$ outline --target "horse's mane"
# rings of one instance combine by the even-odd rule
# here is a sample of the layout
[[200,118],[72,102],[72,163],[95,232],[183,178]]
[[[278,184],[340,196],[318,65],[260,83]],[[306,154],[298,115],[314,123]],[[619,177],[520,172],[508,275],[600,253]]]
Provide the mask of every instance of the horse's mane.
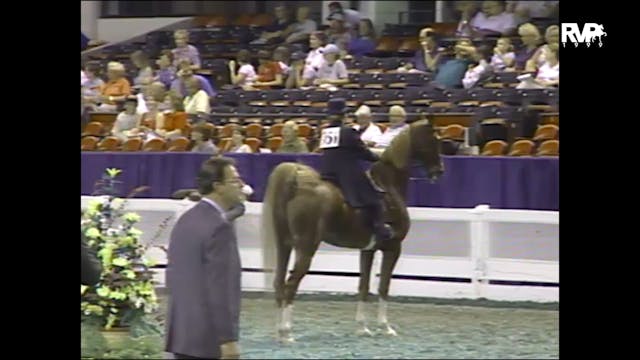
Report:
[[407,127],[399,134],[396,136],[382,154],[381,161],[392,165],[399,170],[404,169],[408,166],[411,144],[411,129],[420,126],[429,125],[429,120],[420,120],[411,124]]

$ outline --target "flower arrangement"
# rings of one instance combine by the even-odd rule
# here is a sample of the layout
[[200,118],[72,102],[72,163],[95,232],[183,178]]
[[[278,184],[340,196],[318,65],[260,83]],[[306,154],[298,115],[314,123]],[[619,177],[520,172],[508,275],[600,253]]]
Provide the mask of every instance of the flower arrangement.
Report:
[[[103,270],[100,282],[94,286],[81,286],[81,311],[84,320],[93,319],[102,329],[123,328],[132,327],[136,323],[146,324],[144,317],[157,309],[158,305],[153,279],[152,262],[145,257],[145,253],[151,243],[145,246],[140,243],[141,231],[134,226],[142,219],[137,213],[124,211],[126,201],[117,197],[117,177],[122,171],[117,169],[108,169],[98,185],[97,192],[101,195],[98,200],[92,201],[82,216],[81,228],[88,245],[95,251],[103,266]],[[163,221],[160,232],[170,218]],[[137,188],[133,194],[139,192],[141,188]]]

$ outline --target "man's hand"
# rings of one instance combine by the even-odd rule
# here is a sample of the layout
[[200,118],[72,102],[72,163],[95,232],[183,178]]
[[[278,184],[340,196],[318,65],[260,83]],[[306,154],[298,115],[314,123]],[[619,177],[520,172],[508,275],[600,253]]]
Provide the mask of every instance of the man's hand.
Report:
[[232,341],[234,342],[228,342],[220,345],[221,359],[239,359],[240,357],[240,351],[237,341]]

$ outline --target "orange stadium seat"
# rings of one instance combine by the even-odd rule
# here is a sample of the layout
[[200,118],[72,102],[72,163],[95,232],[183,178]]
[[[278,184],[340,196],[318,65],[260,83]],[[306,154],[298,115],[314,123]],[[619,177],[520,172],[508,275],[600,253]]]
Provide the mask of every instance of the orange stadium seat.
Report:
[[98,145],[98,150],[103,151],[117,151],[120,143],[119,139],[115,137],[111,136],[104,138]]
[[156,152],[165,150],[166,142],[164,139],[160,138],[154,138],[145,142],[143,146],[143,151]]
[[505,141],[497,140],[493,140],[486,143],[483,148],[482,155],[485,156],[503,156],[507,147],[507,143]]
[[172,152],[180,152],[187,151],[188,148],[190,144],[190,140],[185,137],[181,137],[173,139],[169,142],[167,151]]
[[125,141],[122,146],[122,151],[130,152],[139,151],[140,151],[142,144],[142,139],[140,138],[130,138]]
[[97,137],[91,136],[87,136],[81,139],[81,151],[93,151],[95,150],[99,140]]
[[545,140],[539,147],[536,154],[538,156],[559,156],[559,141],[557,140]]

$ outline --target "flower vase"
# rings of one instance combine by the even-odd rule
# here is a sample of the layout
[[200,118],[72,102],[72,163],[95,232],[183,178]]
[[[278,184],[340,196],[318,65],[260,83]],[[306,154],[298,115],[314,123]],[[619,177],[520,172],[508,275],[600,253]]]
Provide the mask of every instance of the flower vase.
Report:
[[128,327],[114,327],[110,329],[102,329],[101,333],[105,340],[109,349],[116,349],[120,348],[120,344],[124,343],[130,336]]

